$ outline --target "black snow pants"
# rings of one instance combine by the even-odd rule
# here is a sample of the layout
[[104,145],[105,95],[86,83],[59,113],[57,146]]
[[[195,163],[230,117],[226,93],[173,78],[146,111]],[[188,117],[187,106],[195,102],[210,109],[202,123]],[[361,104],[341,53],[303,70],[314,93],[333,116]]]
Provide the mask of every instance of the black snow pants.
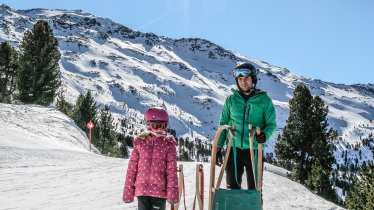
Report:
[[139,196],[137,197],[138,201],[138,210],[165,210],[166,208],[166,199],[162,198],[153,197],[149,196]]
[[[241,189],[242,177],[244,173],[244,169],[245,169],[247,177],[247,185],[249,190],[256,189],[253,176],[252,166],[251,162],[250,149],[244,149],[236,148],[236,152],[237,174],[237,180],[236,182],[235,175],[234,157],[233,152],[234,148],[231,148],[228,160],[225,171],[226,173],[226,177],[227,189]],[[257,151],[255,148],[255,153],[256,155]]]

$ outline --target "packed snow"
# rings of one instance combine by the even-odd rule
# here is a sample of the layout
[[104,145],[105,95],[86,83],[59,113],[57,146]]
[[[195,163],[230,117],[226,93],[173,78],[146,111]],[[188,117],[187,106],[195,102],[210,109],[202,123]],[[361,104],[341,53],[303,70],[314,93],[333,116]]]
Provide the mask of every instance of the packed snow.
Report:
[[[52,107],[46,108],[39,106],[35,106],[0,104],[0,180],[1,184],[0,193],[0,209],[127,209],[132,210],[137,209],[136,201],[129,204],[122,203],[122,192],[128,163],[128,159],[114,158],[103,156],[97,153],[88,151],[88,140],[84,132],[77,127],[72,120]],[[344,209],[317,196],[301,185],[292,181],[285,177],[287,171],[265,163],[263,193],[264,209]],[[178,162],[184,166],[186,189],[186,204],[188,209],[192,208],[195,191],[195,174],[196,162]],[[202,163],[204,168],[205,180],[204,195],[205,193],[204,209],[207,209],[209,174],[210,163]],[[221,169],[216,166],[216,171]],[[223,180],[222,187],[226,184]]]

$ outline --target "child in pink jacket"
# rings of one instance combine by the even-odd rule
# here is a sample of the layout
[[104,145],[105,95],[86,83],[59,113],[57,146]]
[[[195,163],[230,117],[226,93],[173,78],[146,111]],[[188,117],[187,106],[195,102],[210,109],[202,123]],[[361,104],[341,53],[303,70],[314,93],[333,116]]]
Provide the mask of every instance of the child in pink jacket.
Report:
[[176,142],[173,136],[167,134],[167,128],[169,119],[167,111],[160,107],[152,107],[147,110],[145,114],[145,119],[147,126],[147,131],[139,135],[134,141],[134,148],[131,154],[128,166],[125,185],[123,195],[123,201],[127,203],[134,201],[134,196],[137,196],[138,204],[138,210],[162,209],[165,210],[166,206],[166,200],[171,204],[177,203],[179,196],[177,171]]

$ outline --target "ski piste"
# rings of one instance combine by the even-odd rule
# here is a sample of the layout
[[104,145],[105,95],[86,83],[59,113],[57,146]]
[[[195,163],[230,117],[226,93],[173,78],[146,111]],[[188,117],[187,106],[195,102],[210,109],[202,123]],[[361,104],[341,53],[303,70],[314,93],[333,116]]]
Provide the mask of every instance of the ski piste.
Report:
[[[89,152],[89,140],[67,116],[50,108],[33,105],[28,106],[22,105],[0,104],[0,160],[0,178],[1,182],[0,195],[1,209],[92,209],[133,210],[137,208],[137,202],[124,204],[121,200],[122,191],[129,159],[113,158]],[[286,177],[287,170],[268,164],[264,169],[263,196],[263,208],[272,210],[283,209],[333,209],[340,210],[344,209],[314,194],[310,190]],[[187,162],[179,161],[178,165],[183,163],[186,187],[185,189],[187,210],[191,210],[195,192],[196,162]],[[205,186],[204,191],[204,210],[208,209],[210,162],[200,162],[204,167]],[[182,197],[179,209],[184,209]],[[216,165],[216,180],[217,178],[219,169]],[[223,179],[222,187],[226,186]],[[243,182],[244,189],[247,182]],[[167,210],[171,209],[168,203]],[[93,152],[97,149],[92,147]]]
[[[234,189],[230,190],[226,189],[221,189],[220,186],[222,179],[224,171],[225,170],[232,145],[232,141],[234,137],[234,133],[233,130],[235,129],[234,124],[230,129],[228,125],[223,125],[219,127],[214,138],[212,147],[211,164],[210,176],[209,195],[209,203],[208,210],[262,210],[262,200],[261,196],[262,186],[262,144],[258,144],[258,156],[255,161],[254,155],[254,151],[253,140],[255,133],[260,134],[261,132],[260,128],[252,129],[251,123],[248,127],[250,131],[249,138],[251,158],[253,172],[256,189],[252,190]],[[223,130],[228,129],[229,134],[230,136],[227,147],[227,150],[216,185],[215,184],[215,169],[218,140]]]

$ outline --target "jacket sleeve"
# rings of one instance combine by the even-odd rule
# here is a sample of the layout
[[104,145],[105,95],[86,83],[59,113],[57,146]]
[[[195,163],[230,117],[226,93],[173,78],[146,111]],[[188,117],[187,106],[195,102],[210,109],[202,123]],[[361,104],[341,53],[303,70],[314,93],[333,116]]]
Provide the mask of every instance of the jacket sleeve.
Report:
[[166,172],[167,188],[167,201],[170,203],[177,203],[179,198],[178,180],[177,171],[177,161],[176,150],[175,141],[173,137],[173,141],[170,144],[168,148],[167,155],[167,168]]
[[[220,119],[219,123],[220,127],[222,125],[229,125],[230,115],[229,102],[228,98],[227,98],[223,107],[223,108]],[[227,130],[223,130],[219,138],[218,143],[218,147],[221,148],[222,148],[227,138],[227,134],[228,134]]]
[[138,169],[139,151],[139,145],[134,142],[134,148],[132,152],[129,160],[126,178],[123,194],[123,201],[126,202],[134,202],[135,186],[136,177]]
[[275,131],[277,127],[276,120],[276,115],[275,108],[271,100],[270,97],[266,105],[265,110],[264,116],[265,120],[265,128],[261,131],[265,133],[266,137],[266,144]]

